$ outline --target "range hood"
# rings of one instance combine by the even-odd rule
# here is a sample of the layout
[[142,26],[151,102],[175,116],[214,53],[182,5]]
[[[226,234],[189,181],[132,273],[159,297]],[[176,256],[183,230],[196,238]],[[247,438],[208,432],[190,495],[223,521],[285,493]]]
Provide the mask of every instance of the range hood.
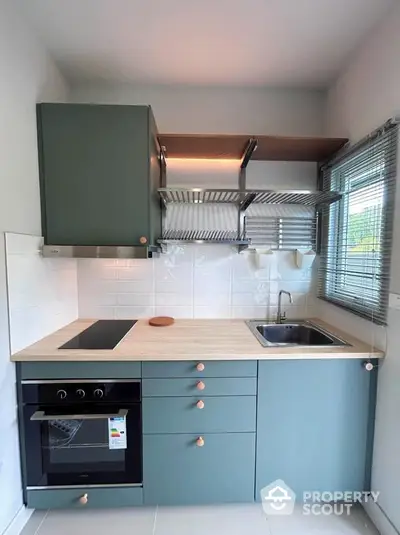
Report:
[[44,257],[85,258],[98,258],[121,259],[145,259],[157,256],[160,252],[160,248],[156,246],[75,246],[63,245],[59,246],[55,245],[44,245],[42,249],[42,253]]

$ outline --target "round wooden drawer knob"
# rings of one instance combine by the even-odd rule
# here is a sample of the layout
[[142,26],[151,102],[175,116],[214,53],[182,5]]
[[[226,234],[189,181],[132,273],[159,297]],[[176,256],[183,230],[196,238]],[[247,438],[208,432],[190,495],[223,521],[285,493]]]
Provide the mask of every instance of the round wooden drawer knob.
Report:
[[141,236],[139,240],[142,245],[143,243],[143,245],[147,243],[148,240],[147,239],[145,236]]
[[197,408],[199,409],[203,409],[205,405],[203,400],[199,400],[196,404]]
[[205,443],[203,437],[198,437],[198,439],[196,441],[196,445],[199,447],[203,447]]
[[79,500],[80,504],[85,505],[88,503],[88,494],[86,493],[80,497]]
[[199,381],[196,386],[198,390],[204,390],[205,388],[205,383],[203,381]]
[[204,371],[205,367],[206,366],[202,363],[198,363],[196,367],[196,370],[200,372]]

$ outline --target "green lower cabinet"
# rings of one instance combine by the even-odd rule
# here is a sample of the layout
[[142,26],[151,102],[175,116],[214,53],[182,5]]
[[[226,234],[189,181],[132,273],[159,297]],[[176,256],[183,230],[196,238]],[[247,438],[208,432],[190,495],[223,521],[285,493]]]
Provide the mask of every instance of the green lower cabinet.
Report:
[[253,360],[217,361],[199,361],[153,362],[143,362],[143,378],[194,378],[219,377],[225,378],[234,377],[257,377],[257,361]]
[[256,432],[256,396],[219,396],[217,397],[192,398],[184,397],[164,397],[144,398],[142,404],[143,434],[179,433],[211,433],[234,432]]
[[231,378],[205,378],[201,379],[195,378],[184,379],[186,378],[147,379],[143,379],[142,384],[142,393],[143,397],[187,396],[198,396],[201,398],[207,396],[242,396],[246,395],[255,396],[257,392],[257,377],[249,377],[237,378],[233,377]]
[[198,436],[193,434],[147,435],[143,436],[143,481],[145,505],[170,505],[254,502],[255,433],[203,434],[204,444],[201,448],[196,443]]
[[[91,488],[56,489],[39,489],[27,491],[27,507],[35,509],[72,508],[77,509],[100,508],[127,507],[143,505],[143,491],[142,487],[117,487]],[[81,500],[87,503],[81,503]]]
[[300,498],[305,491],[361,491],[369,489],[370,451],[372,447],[376,381],[376,371],[369,372],[364,369],[361,360],[331,359],[333,360],[259,361],[257,430],[256,499],[260,499],[260,490],[277,479],[283,480]]

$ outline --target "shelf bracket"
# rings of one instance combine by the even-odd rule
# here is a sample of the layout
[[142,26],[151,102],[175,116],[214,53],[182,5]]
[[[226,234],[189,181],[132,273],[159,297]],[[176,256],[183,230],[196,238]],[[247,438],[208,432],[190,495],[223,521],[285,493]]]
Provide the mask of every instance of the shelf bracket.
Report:
[[[241,161],[239,172],[238,189],[244,192],[246,189],[246,169],[254,151],[256,150],[258,143],[257,139],[253,138],[250,138],[244,151]],[[245,192],[239,202],[238,213],[238,236],[245,236],[246,231],[245,226],[245,212],[256,196],[252,194],[245,194]]]
[[255,138],[250,138],[243,154],[240,167],[242,169],[246,169],[247,166],[251,158],[253,153],[256,149],[258,144],[258,140]]
[[250,138],[242,156],[239,172],[239,178],[238,189],[242,191],[246,190],[246,169],[254,151],[256,150],[258,142],[256,138]]

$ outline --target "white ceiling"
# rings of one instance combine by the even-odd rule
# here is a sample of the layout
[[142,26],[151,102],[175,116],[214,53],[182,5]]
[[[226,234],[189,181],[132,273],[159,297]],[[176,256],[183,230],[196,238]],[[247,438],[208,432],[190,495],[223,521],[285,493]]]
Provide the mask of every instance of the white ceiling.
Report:
[[72,80],[99,79],[116,82],[120,81],[144,84],[169,84],[294,87],[325,87],[335,77],[353,49],[395,0],[200,0],[196,2],[192,0],[13,0],[24,11],[66,76]]

